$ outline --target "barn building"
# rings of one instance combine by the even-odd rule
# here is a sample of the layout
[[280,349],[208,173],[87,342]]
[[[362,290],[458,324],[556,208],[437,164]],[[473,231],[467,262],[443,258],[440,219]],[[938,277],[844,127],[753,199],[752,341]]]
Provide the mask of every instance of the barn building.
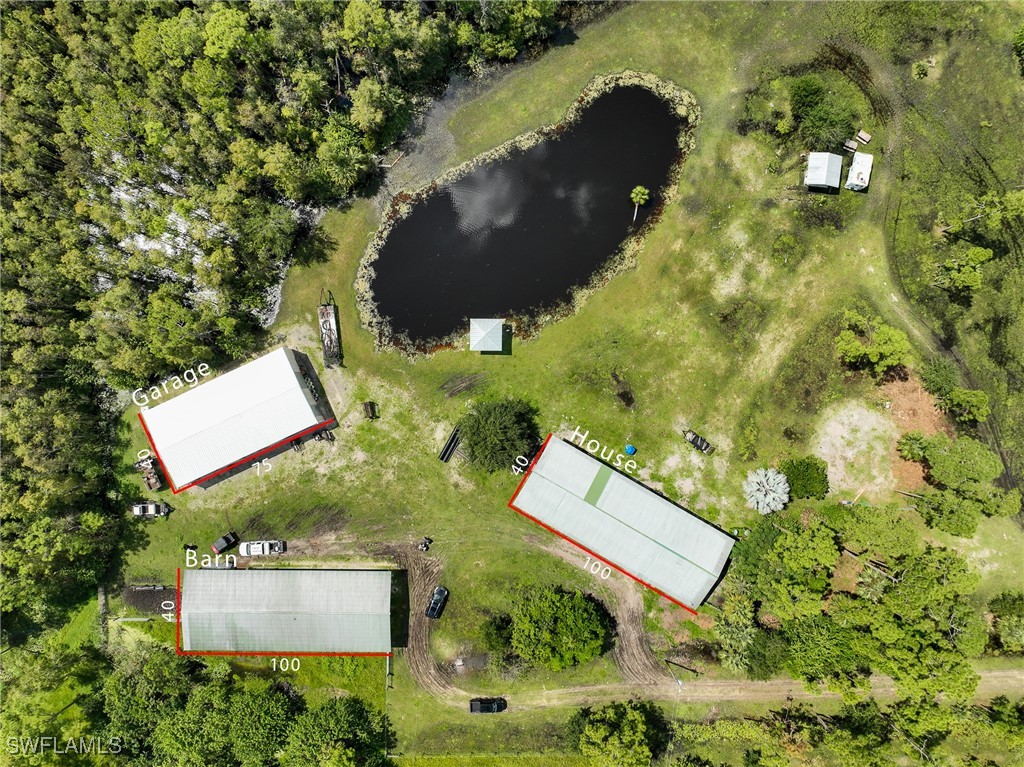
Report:
[[178,645],[181,652],[201,654],[272,654],[391,655],[391,572],[387,570],[189,569],[181,572],[179,603]]
[[324,417],[309,373],[302,368],[292,350],[281,347],[236,369],[211,379],[159,405],[141,410],[139,416],[153,449],[175,493],[211,480],[230,469],[250,463],[253,458],[332,424],[334,419]]
[[735,540],[730,535],[576,446],[549,436],[508,505],[512,508],[592,555],[692,612],[704,602],[722,578]]

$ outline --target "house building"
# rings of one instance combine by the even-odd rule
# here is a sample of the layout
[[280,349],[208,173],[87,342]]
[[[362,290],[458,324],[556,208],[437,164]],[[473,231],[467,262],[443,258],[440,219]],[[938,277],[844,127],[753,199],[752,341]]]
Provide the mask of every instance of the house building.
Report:
[[590,554],[692,612],[706,600],[723,576],[735,538],[575,445],[549,436],[509,503],[510,507]]

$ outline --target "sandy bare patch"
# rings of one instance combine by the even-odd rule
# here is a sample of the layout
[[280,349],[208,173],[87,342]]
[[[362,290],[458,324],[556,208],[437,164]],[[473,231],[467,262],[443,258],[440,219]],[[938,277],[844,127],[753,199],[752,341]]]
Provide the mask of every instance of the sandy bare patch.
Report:
[[668,472],[679,470],[683,465],[683,458],[681,454],[677,453],[673,453],[663,462],[663,471]]
[[[943,433],[952,436],[953,430],[947,418],[938,408],[934,397],[926,391],[918,377],[912,377],[905,381],[894,380],[879,387],[879,399],[883,404],[888,403],[888,412],[900,433],[916,431],[929,435]],[[891,452],[892,470],[897,486],[902,489],[912,491],[926,486],[923,466],[919,463],[904,460],[894,446]]]
[[765,177],[764,169],[758,161],[759,148],[752,140],[742,140],[734,143],[731,152],[732,163],[738,174],[743,178],[745,187],[748,192],[758,192],[763,188]]
[[920,380],[914,376],[905,381],[894,380],[879,387],[880,400],[890,403],[889,414],[900,432],[919,431],[927,435],[942,433],[952,436],[953,430],[947,418],[936,406],[935,398],[925,390]]
[[843,402],[824,412],[811,444],[813,452],[828,463],[829,482],[833,491],[864,492],[869,498],[880,498],[893,490],[894,484],[891,462],[892,449],[897,437],[897,431],[891,420],[862,401]]
[[686,478],[675,481],[675,488],[678,495],[683,498],[691,497],[696,491],[696,481],[692,478]]
[[713,291],[719,300],[738,294],[743,286],[743,264],[739,264],[727,275],[716,281]]

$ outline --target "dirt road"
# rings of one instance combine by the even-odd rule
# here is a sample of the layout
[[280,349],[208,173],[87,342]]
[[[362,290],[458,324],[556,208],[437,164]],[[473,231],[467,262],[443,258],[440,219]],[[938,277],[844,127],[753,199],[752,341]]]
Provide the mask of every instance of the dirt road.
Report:
[[[667,684],[647,685],[640,689],[633,685],[619,684],[564,688],[516,696],[512,702],[518,708],[537,708],[593,704],[638,695],[645,699],[686,703],[737,701],[783,702],[788,698],[799,701],[809,701],[839,698],[833,693],[814,694],[806,691],[801,683],[790,680],[775,680],[764,682],[741,680],[683,680],[680,686],[671,681]],[[1001,694],[1015,695],[1024,687],[1024,669],[982,671],[975,696],[975,700],[986,700]],[[872,695],[883,700],[894,698],[896,694],[892,679],[884,676],[874,676],[872,680]]]
[[421,687],[436,698],[463,705],[470,696],[452,685],[447,674],[436,662],[430,650],[429,636],[432,621],[424,614],[424,606],[429,604],[433,590],[440,581],[441,567],[440,562],[419,551],[394,548],[386,552],[407,572],[409,586],[410,606],[408,647],[404,650],[412,676]]

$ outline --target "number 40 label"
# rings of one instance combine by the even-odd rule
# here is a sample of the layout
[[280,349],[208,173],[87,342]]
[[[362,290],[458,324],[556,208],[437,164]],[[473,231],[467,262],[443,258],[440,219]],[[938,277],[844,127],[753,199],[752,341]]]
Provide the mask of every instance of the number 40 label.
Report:
[[517,475],[522,474],[529,465],[529,460],[524,456],[520,455],[515,460],[515,464],[512,469],[513,474]]

